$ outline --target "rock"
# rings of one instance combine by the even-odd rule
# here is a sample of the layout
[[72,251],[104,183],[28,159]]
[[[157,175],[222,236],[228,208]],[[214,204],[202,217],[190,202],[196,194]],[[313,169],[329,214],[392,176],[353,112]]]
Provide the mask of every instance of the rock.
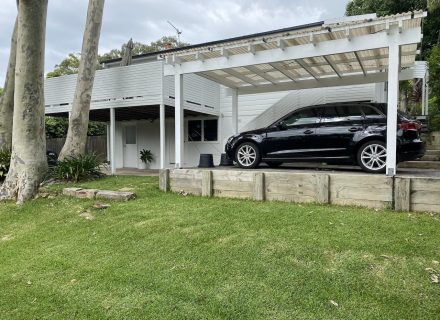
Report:
[[76,197],[76,192],[78,192],[78,191],[83,189],[81,188],[64,188],[63,191],[63,195],[71,196]]
[[94,199],[96,194],[99,190],[97,189],[81,189],[77,191],[76,190],[75,196],[78,198]]
[[110,207],[110,205],[108,204],[98,202],[94,204],[93,207],[93,208],[98,209],[106,209]]
[[38,197],[43,198],[48,198],[50,194],[45,192],[40,192],[38,195]]
[[3,241],[9,241],[14,239],[14,237],[12,235],[8,234],[9,235],[5,235],[0,239]]
[[135,198],[135,194],[131,192],[110,191],[108,190],[101,190],[96,193],[96,198],[99,198],[111,200],[126,201],[131,200]]
[[89,211],[85,211],[81,213],[80,212],[80,216],[86,219],[87,220],[93,220],[95,219],[95,215],[94,217]]

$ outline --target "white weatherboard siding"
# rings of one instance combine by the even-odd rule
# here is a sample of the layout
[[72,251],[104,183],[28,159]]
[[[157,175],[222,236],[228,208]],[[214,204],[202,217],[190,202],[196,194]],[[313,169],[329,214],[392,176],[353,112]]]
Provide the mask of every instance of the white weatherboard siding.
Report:
[[[163,61],[156,61],[141,64],[97,70],[92,95],[91,109],[103,109],[110,108],[160,105],[162,101],[162,92],[165,105],[174,106],[174,77],[163,77],[162,73]],[[196,75],[184,75],[184,109],[214,115],[219,115],[220,93],[220,85],[214,82]],[[76,86],[77,74],[45,79],[45,96],[46,114],[71,111]]]
[[[242,131],[251,130],[267,126],[289,113],[292,109],[292,107],[298,108],[306,106],[323,104],[335,102],[364,101],[376,101],[380,100],[376,95],[376,84],[368,84],[364,85],[358,85],[341,87],[319,88],[315,89],[297,90],[287,93],[283,93],[279,96],[285,96],[265,111],[258,114],[241,128]],[[248,109],[250,106],[244,101],[242,109]],[[252,95],[255,102],[259,95]],[[239,111],[240,109],[240,101],[239,103]]]
[[[184,102],[183,104],[185,109],[204,113],[212,115],[219,115],[220,95],[220,85],[214,82],[193,74],[183,75],[183,98]],[[167,105],[172,106],[176,105],[174,99],[175,97],[174,76],[166,76],[164,79],[164,103]]]
[[[157,105],[161,103],[162,83],[162,62],[155,62],[101,70],[97,70],[92,95],[91,109],[100,109],[114,107],[126,107],[148,105]],[[45,97],[46,113],[66,112],[71,110],[76,84],[77,75],[68,75],[55,78],[46,79],[45,84]]]

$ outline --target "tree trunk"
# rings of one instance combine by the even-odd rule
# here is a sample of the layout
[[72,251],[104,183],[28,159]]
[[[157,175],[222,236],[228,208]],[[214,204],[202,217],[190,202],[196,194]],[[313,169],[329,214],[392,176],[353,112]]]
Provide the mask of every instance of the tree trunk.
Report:
[[15,73],[16,60],[17,38],[17,19],[16,19],[12,36],[10,54],[6,77],[4,87],[4,91],[0,98],[0,150],[11,150],[12,144],[12,127],[13,121],[14,99]]
[[16,199],[18,204],[34,197],[47,169],[45,132],[44,127],[44,61],[46,20],[48,0],[20,0],[18,12],[17,50],[15,80],[15,89],[13,121],[11,166],[5,181],[0,189],[0,199]]
[[89,3],[86,24],[83,39],[81,57],[75,93],[66,141],[59,155],[59,159],[65,159],[66,157],[73,156],[83,155],[85,151],[89,119],[89,114],[91,98],[98,56],[98,48],[104,5],[105,0],[89,0]]

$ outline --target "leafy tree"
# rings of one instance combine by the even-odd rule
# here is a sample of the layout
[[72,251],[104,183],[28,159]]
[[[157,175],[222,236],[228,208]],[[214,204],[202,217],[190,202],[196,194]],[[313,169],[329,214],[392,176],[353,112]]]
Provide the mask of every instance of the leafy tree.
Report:
[[4,94],[3,93],[3,88],[0,88],[0,95]]
[[[68,118],[55,117],[46,116],[45,120],[46,138],[66,138],[69,122]],[[95,136],[106,135],[106,127],[105,123],[94,121],[90,121],[88,126],[88,130],[87,135],[90,136]]]
[[55,65],[55,69],[47,74],[46,77],[49,78],[58,77],[64,75],[74,74],[78,73],[78,72],[80,61],[79,55],[72,53],[71,53],[59,64]]
[[430,76],[429,85],[430,83],[431,93],[432,95],[438,98],[440,98],[440,45],[435,45],[432,50],[429,58],[428,61]]
[[[173,48],[177,47],[181,47],[189,45],[189,43],[182,42],[178,43],[176,37],[164,36],[158,40],[154,41],[149,44],[144,44],[140,42],[134,42],[133,44],[134,46],[132,52],[133,56],[155,52],[165,50],[169,44]],[[109,52],[99,56],[99,60],[102,61],[114,59],[121,58],[123,54],[126,49],[127,43],[122,45],[121,49],[114,49]]]
[[425,20],[424,18],[423,29],[424,36],[422,42],[422,59],[428,59],[430,49],[439,41],[440,11],[439,0],[350,0],[346,7],[346,14],[347,16],[371,13],[376,13],[380,16],[389,15],[418,10],[429,10],[428,16]]

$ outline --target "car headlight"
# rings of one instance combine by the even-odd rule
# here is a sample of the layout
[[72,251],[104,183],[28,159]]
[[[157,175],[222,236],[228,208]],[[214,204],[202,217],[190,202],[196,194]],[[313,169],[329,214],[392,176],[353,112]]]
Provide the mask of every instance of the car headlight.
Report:
[[236,136],[237,135],[234,135],[230,136],[227,140],[227,144],[230,144],[232,141]]

